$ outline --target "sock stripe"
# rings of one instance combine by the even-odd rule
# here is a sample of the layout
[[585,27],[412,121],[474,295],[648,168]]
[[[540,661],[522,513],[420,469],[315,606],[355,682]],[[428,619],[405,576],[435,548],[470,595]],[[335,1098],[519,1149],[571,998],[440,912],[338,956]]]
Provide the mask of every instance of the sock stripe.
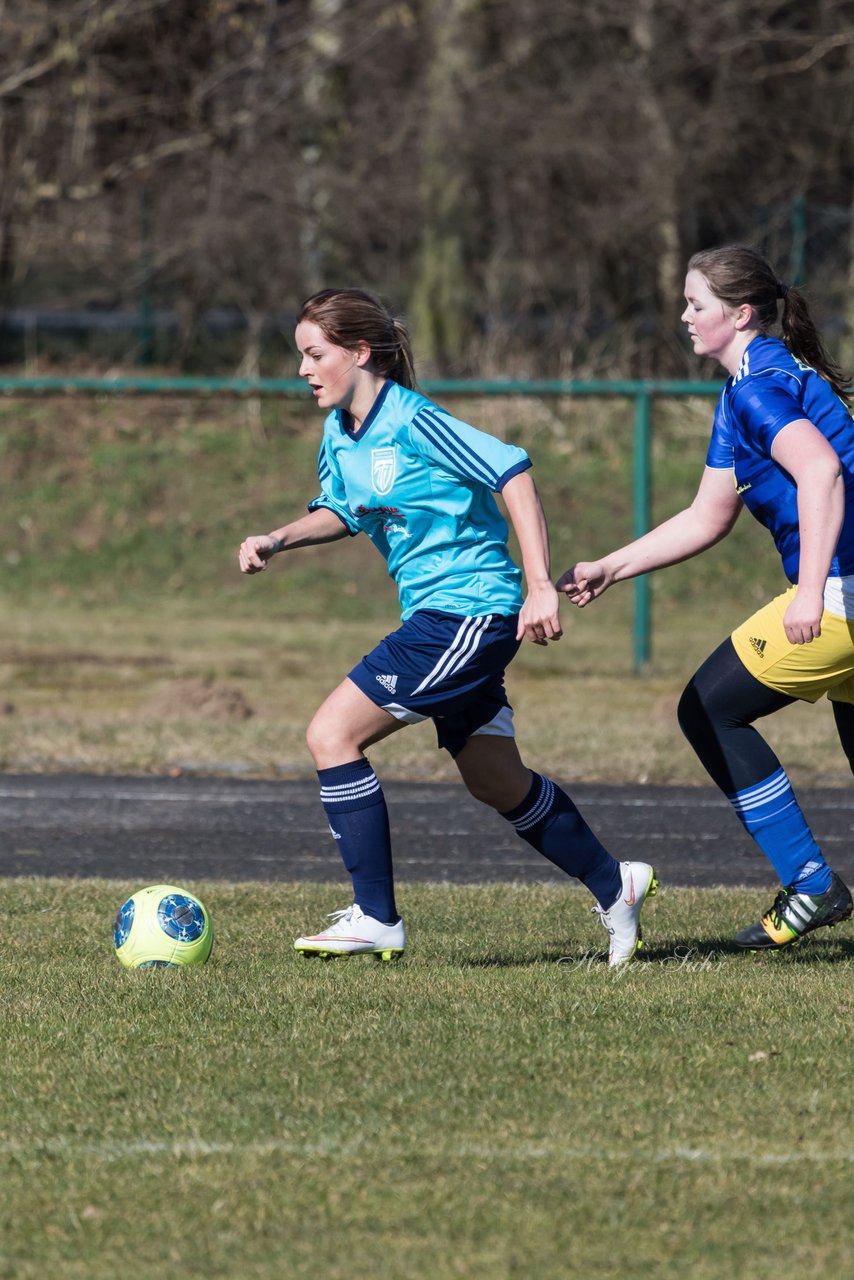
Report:
[[513,825],[518,833],[528,830],[542,820],[552,807],[554,800],[554,785],[550,779],[540,776],[541,789],[537,798],[529,810],[513,821]]
[[732,800],[733,807],[742,812],[747,812],[761,807],[782,797],[791,790],[790,785],[787,783],[762,796],[748,799],[736,797]]
[[[728,798],[736,814],[748,829],[758,824],[764,824],[791,810],[800,812],[786,772],[781,769],[769,779],[754,787],[729,795]],[[778,801],[784,802],[777,807],[771,808]]]
[[739,811],[746,811],[776,798],[791,788],[790,783],[785,771],[781,769],[774,775],[755,786],[729,795],[730,803]]
[[[789,886],[806,882],[805,892],[822,891],[821,885],[829,874],[825,861],[803,814],[785,770],[779,767],[774,773],[760,782],[727,796],[735,814],[772,864],[782,884]],[[798,920],[798,912],[786,906],[790,919]]]
[[381,791],[380,782],[373,772],[369,775],[360,777],[358,781],[331,786],[320,786],[320,796],[323,804],[339,804],[363,798]]

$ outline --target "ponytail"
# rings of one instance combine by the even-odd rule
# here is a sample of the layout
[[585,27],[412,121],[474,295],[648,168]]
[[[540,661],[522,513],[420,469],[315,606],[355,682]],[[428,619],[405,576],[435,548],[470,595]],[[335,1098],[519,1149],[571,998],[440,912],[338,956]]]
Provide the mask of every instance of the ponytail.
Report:
[[832,359],[825,350],[820,334],[812,318],[805,298],[797,288],[782,286],[783,302],[781,322],[782,340],[797,359],[813,368],[823,376],[837,394],[847,403],[852,381]]
[[401,385],[409,389],[415,389],[417,385],[415,370],[410,338],[406,325],[398,318],[393,318],[393,325],[398,351],[398,358],[396,362],[389,370],[387,376]]
[[403,321],[393,315],[378,297],[361,289],[339,288],[324,290],[307,299],[300,308],[296,323],[307,321],[317,324],[330,342],[351,351],[364,341],[371,349],[370,367],[378,374],[386,377],[409,389],[416,389],[416,378],[409,334]]

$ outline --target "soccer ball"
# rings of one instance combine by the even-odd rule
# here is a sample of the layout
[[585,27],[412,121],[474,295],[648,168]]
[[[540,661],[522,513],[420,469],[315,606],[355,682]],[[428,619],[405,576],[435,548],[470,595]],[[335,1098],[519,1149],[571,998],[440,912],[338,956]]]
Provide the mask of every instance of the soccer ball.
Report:
[[119,909],[114,924],[114,944],[118,961],[127,968],[199,965],[207,961],[213,944],[213,930],[210,918],[203,904],[185,889],[170,885],[156,885],[136,891]]

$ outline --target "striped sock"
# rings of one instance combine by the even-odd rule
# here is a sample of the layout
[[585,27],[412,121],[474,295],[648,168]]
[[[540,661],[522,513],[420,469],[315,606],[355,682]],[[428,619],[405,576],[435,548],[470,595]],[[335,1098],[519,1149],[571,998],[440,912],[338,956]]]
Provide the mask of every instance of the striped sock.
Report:
[[621,892],[622,884],[619,864],[602,845],[587,824],[568,795],[550,779],[534,773],[531,787],[525,800],[516,808],[501,815],[514,826],[519,836],[566,873],[581,880],[606,910],[612,906]]
[[364,913],[383,923],[396,923],[399,918],[395,904],[389,823],[386,804],[381,785],[367,759],[362,758],[346,764],[318,771],[321,799],[332,834],[338,843],[342,859],[353,880],[354,900]]
[[770,776],[754,785],[731,794],[727,797],[745,828],[772,864],[783,886],[794,886],[798,892],[814,895],[824,893],[830,888],[831,872],[807,824],[785,771],[781,768]]

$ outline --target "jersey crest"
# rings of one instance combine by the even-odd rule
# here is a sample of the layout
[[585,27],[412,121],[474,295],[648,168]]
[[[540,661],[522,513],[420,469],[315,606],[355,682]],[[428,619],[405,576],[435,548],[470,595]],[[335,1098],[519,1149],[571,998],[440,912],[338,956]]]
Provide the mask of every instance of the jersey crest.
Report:
[[372,464],[371,474],[373,490],[381,497],[391,492],[396,476],[396,449],[392,446],[390,447],[376,448],[371,450]]

